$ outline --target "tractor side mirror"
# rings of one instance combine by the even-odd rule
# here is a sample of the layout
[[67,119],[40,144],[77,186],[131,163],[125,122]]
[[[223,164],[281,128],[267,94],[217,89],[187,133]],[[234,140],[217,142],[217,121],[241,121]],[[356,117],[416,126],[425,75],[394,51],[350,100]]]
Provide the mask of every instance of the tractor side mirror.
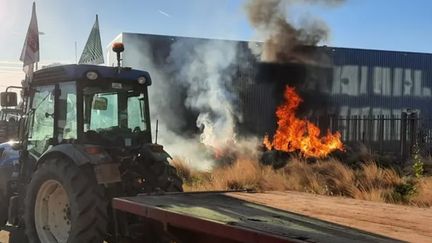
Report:
[[1,92],[0,95],[0,105],[3,107],[10,107],[17,106],[17,94],[13,92]]
[[92,109],[97,110],[107,110],[108,104],[108,99],[104,97],[95,97],[93,101]]

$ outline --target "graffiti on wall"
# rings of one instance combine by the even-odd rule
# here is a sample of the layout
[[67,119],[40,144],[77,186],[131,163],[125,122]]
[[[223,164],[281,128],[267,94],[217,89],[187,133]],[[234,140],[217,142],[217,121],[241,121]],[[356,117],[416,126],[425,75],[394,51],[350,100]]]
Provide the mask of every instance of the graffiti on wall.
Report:
[[373,67],[352,65],[334,66],[333,81],[331,91],[332,94],[343,94],[351,96],[368,95],[374,95],[398,97],[404,96],[427,97],[431,97],[431,88],[423,86],[423,71],[410,69],[383,67]]

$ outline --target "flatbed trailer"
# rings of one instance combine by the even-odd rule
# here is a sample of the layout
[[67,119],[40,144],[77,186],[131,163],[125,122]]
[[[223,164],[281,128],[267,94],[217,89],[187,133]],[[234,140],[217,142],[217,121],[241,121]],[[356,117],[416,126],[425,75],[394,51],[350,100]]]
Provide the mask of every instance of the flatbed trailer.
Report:
[[[187,193],[175,193],[140,195],[135,197],[113,198],[113,212],[115,216],[116,240],[120,242],[201,242],[207,243],[216,242],[297,242],[329,242],[333,243],[346,242],[399,242],[397,240],[320,220],[290,212],[245,201],[230,196],[230,192],[191,192]],[[127,219],[131,217],[139,217],[144,224],[136,226],[128,225]]]

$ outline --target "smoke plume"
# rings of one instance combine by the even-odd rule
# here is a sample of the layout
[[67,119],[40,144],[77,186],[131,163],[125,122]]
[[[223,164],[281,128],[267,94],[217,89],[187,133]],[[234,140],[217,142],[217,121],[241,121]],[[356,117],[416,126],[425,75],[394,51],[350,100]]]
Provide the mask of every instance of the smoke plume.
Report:
[[[238,62],[237,58],[237,43],[228,41],[179,39],[172,43],[168,54],[160,64],[155,64],[155,58],[149,43],[140,38],[128,39],[128,51],[134,54],[128,56],[127,65],[150,71],[154,82],[149,88],[150,107],[152,122],[159,120],[159,141],[171,155],[182,158],[198,169],[210,169],[214,164],[214,149],[224,149],[236,143],[236,123],[241,120],[237,105],[237,93],[232,90],[234,77],[237,70],[234,64]],[[196,122],[196,130],[191,130],[188,126],[192,122]]]
[[311,16],[301,18],[297,26],[290,22],[288,14],[290,7],[296,4],[322,4],[328,6],[340,5],[345,0],[249,0],[246,5],[246,9],[251,25],[257,30],[258,38],[264,40],[263,46],[250,45],[251,50],[264,61],[269,62],[290,62],[295,61],[304,63],[307,59],[302,52],[302,46],[314,46],[322,41],[326,41],[329,36],[329,29],[325,23],[319,19],[309,17]]
[[235,124],[238,119],[236,109],[233,104],[237,98],[234,92],[230,92],[229,89],[232,85],[235,70],[232,66],[236,60],[236,44],[232,42],[220,41],[200,41],[196,43],[189,41],[179,40],[173,44],[168,61],[171,67],[174,67],[177,74],[177,80],[183,84],[187,91],[187,97],[185,101],[185,106],[199,113],[196,122],[198,128],[202,130],[201,141],[204,145],[215,147],[221,147],[228,143],[235,142]]
[[[256,147],[259,139],[243,138],[238,138],[236,126],[242,119],[239,107],[239,92],[235,88],[234,80],[238,80],[238,72],[247,61],[237,42],[227,41],[181,38],[171,39],[170,48],[166,53],[160,54],[165,51],[155,51],[155,45],[140,38],[128,37],[128,47],[125,52],[125,65],[149,71],[154,81],[149,89],[150,109],[153,123],[158,119],[160,124],[158,141],[162,144],[171,155],[182,158],[187,161],[193,166],[200,169],[210,169],[215,163],[219,154],[251,154],[256,152]],[[298,27],[290,24],[287,20],[286,8],[294,4],[304,4],[323,3],[329,5],[340,4],[342,0],[325,1],[321,0],[249,0],[246,6],[251,24],[265,41],[262,50],[257,51],[263,61],[272,61],[281,62],[293,60],[301,60],[305,57],[298,48],[303,45],[315,45],[328,37],[328,29],[322,21],[306,18],[301,20]],[[191,128],[190,123],[197,126]],[[260,46],[250,45],[255,48]]]

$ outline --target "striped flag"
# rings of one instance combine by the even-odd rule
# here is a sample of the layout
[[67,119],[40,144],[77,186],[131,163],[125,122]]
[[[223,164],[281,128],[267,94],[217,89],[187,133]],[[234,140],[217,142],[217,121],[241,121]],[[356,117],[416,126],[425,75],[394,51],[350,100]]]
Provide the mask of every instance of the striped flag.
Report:
[[23,61],[24,72],[25,72],[27,77],[31,77],[33,73],[33,64],[39,62],[40,57],[39,54],[39,34],[37,21],[36,12],[35,2],[33,2],[32,11],[32,15],[28,30],[22,51],[20,58],[21,61]]
[[94,24],[86,44],[80,58],[79,63],[80,64],[103,64],[104,62],[103,54],[100,35],[98,19],[98,15],[96,15],[96,19],[95,24]]

